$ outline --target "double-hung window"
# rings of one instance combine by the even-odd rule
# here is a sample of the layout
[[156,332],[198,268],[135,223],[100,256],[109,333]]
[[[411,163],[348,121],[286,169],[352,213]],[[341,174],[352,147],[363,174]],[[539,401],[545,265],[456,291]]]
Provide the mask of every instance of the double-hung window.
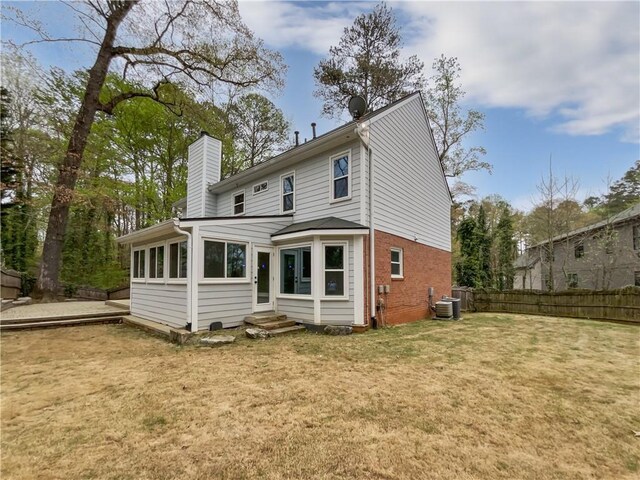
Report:
[[351,167],[350,156],[348,152],[345,152],[331,157],[331,201],[345,200],[351,198]]
[[169,279],[183,279],[187,277],[187,240],[169,244]]
[[574,257],[576,258],[580,258],[584,257],[584,245],[582,241],[578,242],[574,245]]
[[247,245],[242,243],[208,240],[204,240],[203,277],[206,279],[247,279]]
[[577,288],[579,283],[578,277],[577,273],[569,273],[567,276],[567,287],[570,288]]
[[633,237],[633,249],[637,251],[638,250],[640,250],[640,225],[634,225],[632,229]]
[[287,213],[295,211],[295,174],[294,172],[281,176],[281,192],[282,196],[281,201],[282,213]]
[[145,252],[144,248],[139,250],[134,250],[133,254],[132,277],[135,279],[145,279]]
[[164,276],[164,245],[157,246],[149,248],[149,279],[162,279]]
[[244,191],[240,191],[242,192],[237,192],[233,194],[233,215],[241,215],[245,213],[245,195]]
[[346,254],[347,248],[346,244],[323,244],[324,260],[323,264],[324,286],[323,294],[327,297],[346,297],[348,288],[346,277]]
[[391,248],[391,278],[403,278],[403,250],[399,248]]

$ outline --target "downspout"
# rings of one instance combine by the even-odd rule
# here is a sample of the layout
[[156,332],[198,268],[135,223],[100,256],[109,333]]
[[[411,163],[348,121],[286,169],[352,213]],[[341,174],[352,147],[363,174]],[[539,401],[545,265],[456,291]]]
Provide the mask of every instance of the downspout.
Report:
[[[193,256],[193,236],[189,231],[183,230],[179,227],[179,219],[174,218],[174,231],[179,234],[187,237],[187,263],[188,267],[187,276],[186,301],[186,316],[188,321],[191,325],[191,332],[195,334],[198,330],[197,305],[197,290],[194,297],[193,292],[193,278],[196,271],[192,262]],[[196,307],[194,310],[192,301],[195,296],[196,302]]]
[[375,270],[375,237],[374,214],[374,179],[373,156],[369,144],[369,125],[359,124],[355,130],[366,150],[368,159],[369,179],[369,247],[370,267],[369,271],[370,277],[370,326],[376,325],[376,310],[377,306],[376,299]]

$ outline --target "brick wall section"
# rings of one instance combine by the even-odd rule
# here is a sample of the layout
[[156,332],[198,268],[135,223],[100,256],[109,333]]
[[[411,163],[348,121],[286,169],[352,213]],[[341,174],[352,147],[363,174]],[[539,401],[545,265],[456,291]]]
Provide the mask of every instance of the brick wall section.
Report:
[[[409,322],[431,317],[431,312],[428,306],[428,287],[435,287],[434,302],[444,295],[451,296],[451,253],[390,234],[376,230],[375,241],[376,285],[390,285],[390,294],[382,295],[386,304],[386,324],[391,325]],[[403,279],[391,279],[391,256],[390,249],[392,248],[403,248]],[[365,313],[370,319],[368,295],[369,280],[365,280],[366,298]],[[365,250],[366,263],[365,268],[368,272],[368,237],[367,235]]]

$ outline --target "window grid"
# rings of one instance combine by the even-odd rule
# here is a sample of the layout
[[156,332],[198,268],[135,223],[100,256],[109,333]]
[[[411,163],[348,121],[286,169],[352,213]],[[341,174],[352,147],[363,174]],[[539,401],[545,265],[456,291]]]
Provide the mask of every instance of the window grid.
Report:
[[233,196],[233,211],[234,215],[241,215],[245,213],[245,196],[244,192],[238,192],[240,193],[235,193]]
[[345,278],[346,248],[346,244],[324,244],[324,272],[324,297],[346,297],[348,285]]
[[286,213],[295,211],[295,173],[292,173],[281,176],[281,200],[282,212]]

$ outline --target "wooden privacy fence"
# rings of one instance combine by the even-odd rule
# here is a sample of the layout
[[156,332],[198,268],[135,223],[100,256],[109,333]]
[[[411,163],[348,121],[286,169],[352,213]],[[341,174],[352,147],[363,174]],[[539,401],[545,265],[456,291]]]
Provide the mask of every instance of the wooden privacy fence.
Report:
[[454,286],[452,289],[452,297],[460,299],[460,306],[462,311],[475,311],[474,302],[474,292],[473,288],[469,287],[461,287]]
[[474,303],[477,311],[494,312],[503,312],[581,318],[632,322],[640,324],[640,287],[626,287],[616,290],[600,291],[580,290],[560,292],[547,292],[518,290],[504,291],[490,291],[479,289],[473,291]]
[[21,274],[14,270],[9,270],[1,269],[0,278],[1,298],[6,299],[15,299],[20,297],[21,291]]

